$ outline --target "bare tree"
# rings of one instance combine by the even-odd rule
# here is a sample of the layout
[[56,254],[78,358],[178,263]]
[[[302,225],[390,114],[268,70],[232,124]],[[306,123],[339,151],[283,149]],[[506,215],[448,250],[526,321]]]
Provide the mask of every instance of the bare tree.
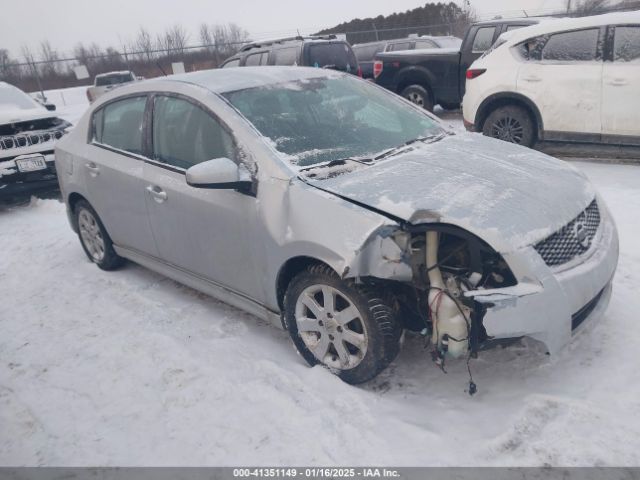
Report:
[[[579,16],[585,16],[592,15],[605,12],[610,6],[610,0],[576,0],[575,5],[571,13],[574,13]],[[569,12],[570,11],[572,0],[568,0],[567,8]]]
[[57,53],[52,48],[49,41],[46,40],[41,42],[40,46],[40,50],[41,60],[45,62],[42,67],[42,71],[44,76],[56,76],[58,73],[58,62],[59,58]]
[[140,27],[136,38],[133,43],[132,50],[139,52],[138,57],[143,60],[150,61],[152,60],[154,56],[155,44],[150,33],[144,27]]

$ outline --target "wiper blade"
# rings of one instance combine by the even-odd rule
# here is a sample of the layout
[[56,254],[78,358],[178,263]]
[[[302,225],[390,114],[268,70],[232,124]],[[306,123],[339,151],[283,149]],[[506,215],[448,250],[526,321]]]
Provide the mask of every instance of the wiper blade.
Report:
[[322,168],[332,167],[346,164],[349,161],[361,164],[368,165],[374,160],[370,158],[361,158],[345,157],[347,158],[333,160],[326,163],[312,165],[306,168],[300,169],[301,172]]
[[376,156],[375,155],[374,160],[379,160],[395,154],[400,152],[404,148],[418,142],[428,143],[432,143],[436,142],[447,136],[451,134],[447,132],[443,132],[438,134],[426,136],[422,136],[409,140],[402,144],[384,151]]

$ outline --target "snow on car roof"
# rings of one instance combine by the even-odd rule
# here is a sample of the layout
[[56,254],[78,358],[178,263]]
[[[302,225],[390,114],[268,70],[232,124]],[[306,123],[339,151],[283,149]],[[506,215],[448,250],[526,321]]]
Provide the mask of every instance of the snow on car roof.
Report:
[[159,78],[159,80],[165,80],[185,82],[201,86],[215,93],[219,94],[228,92],[298,80],[302,80],[321,77],[337,77],[345,74],[331,70],[307,67],[263,66],[257,67],[244,67],[217,69],[188,73]]
[[537,24],[508,32],[502,37],[511,43],[517,43],[537,36],[561,31],[592,27],[597,27],[607,25],[636,24],[640,23],[640,10],[635,11],[617,12],[587,17],[571,18],[559,18],[542,22]]

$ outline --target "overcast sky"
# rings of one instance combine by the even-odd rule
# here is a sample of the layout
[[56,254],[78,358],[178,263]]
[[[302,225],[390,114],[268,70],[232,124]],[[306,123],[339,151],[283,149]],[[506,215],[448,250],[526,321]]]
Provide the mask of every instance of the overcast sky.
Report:
[[[26,3],[19,0],[0,0],[3,4],[0,19],[0,48],[8,48],[14,56],[19,54],[20,47],[25,44],[36,50],[40,41],[47,39],[58,52],[69,52],[79,40],[86,44],[95,42],[104,47],[110,45],[117,47],[133,38],[141,24],[155,34],[174,23],[181,23],[190,33],[190,44],[198,44],[198,25],[203,22],[220,24],[234,22],[248,30],[253,37],[262,38],[295,33],[297,28],[302,33],[308,33],[359,17],[363,18],[403,11],[424,5],[425,1],[415,0],[56,0],[30,0]],[[553,10],[564,4],[565,0],[471,0],[471,4],[481,18],[491,17],[497,14],[518,15],[523,9],[534,13]],[[460,6],[463,0],[456,0]]]

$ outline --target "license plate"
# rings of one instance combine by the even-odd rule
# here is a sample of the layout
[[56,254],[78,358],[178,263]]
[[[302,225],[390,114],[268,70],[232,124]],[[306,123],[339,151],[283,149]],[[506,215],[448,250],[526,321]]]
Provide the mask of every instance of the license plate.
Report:
[[47,168],[45,160],[43,156],[36,156],[27,158],[17,159],[15,161],[17,167],[20,172],[30,172],[34,171],[43,170]]

